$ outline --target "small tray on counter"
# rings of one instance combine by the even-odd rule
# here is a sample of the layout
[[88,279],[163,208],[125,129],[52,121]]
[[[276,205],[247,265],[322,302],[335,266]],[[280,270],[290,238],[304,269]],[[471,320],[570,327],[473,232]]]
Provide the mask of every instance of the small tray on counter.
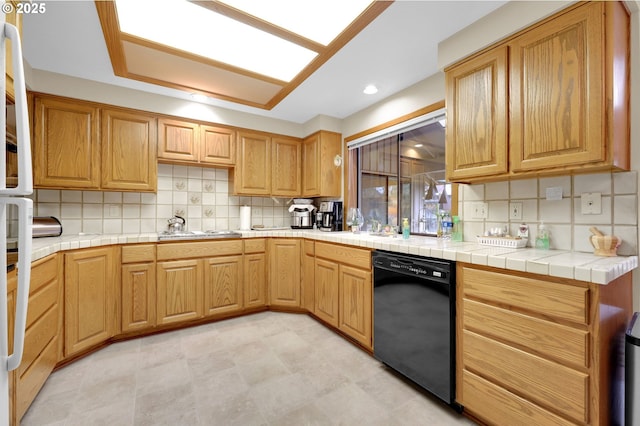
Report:
[[523,238],[517,237],[506,237],[484,236],[477,236],[477,242],[482,245],[510,248],[525,248],[527,244],[528,240]]

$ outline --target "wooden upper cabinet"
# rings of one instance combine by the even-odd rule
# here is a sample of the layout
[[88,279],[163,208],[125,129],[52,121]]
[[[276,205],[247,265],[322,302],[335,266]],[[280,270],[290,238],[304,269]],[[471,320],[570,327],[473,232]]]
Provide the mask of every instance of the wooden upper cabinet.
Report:
[[33,122],[34,132],[33,144],[34,172],[34,186],[42,188],[48,188],[155,192],[157,188],[157,126],[155,116],[132,110],[104,108],[104,105],[72,99],[36,94]]
[[202,163],[219,165],[227,165],[231,166],[235,164],[235,156],[236,152],[235,143],[235,135],[233,130],[226,128],[200,125],[200,160]]
[[199,158],[198,150],[199,136],[199,125],[191,122],[164,118],[158,119],[158,158],[161,160],[165,159],[170,160],[178,160],[192,162],[197,162]]
[[102,188],[116,190],[135,190],[140,192],[147,191],[155,192],[157,188],[157,130],[156,119],[151,116],[118,110],[103,110],[101,114],[102,164]]
[[571,172],[629,170],[629,15],[623,3],[613,2],[580,2],[492,47],[446,70],[447,116],[447,180],[465,182],[501,178],[523,177]]
[[237,133],[238,139],[238,156],[232,179],[233,183],[233,190],[236,194],[259,195],[271,195],[271,137],[266,134],[241,131]]
[[229,128],[206,125],[188,121],[166,118],[159,118],[158,123],[158,160],[165,163],[192,164],[203,166],[231,166],[235,164],[236,149],[235,144],[235,132]]
[[320,131],[304,139],[302,149],[302,192],[304,197],[327,196],[341,196],[341,181],[342,167],[334,164],[335,157],[342,154],[341,140],[342,138],[340,134],[326,131]]
[[508,169],[507,157],[507,125],[508,121],[507,98],[507,47],[501,47],[482,54],[447,71],[446,76],[447,131],[446,148],[446,174],[448,180],[463,180],[470,177],[489,176],[506,173]]
[[72,102],[55,98],[49,98],[36,96],[35,101],[34,134],[33,150],[34,164],[34,184],[39,187],[98,189],[100,185],[100,147],[98,117],[98,109],[94,104],[78,101]]
[[301,187],[301,144],[299,140],[280,137],[274,137],[272,140],[272,171],[271,194],[277,196],[287,196],[294,197],[300,195]]
[[[604,4],[596,2],[567,12],[545,25],[532,29],[510,43],[510,99],[512,107],[511,116],[511,167],[514,172],[580,165],[607,161],[607,139],[606,134],[608,101],[604,90],[612,62],[606,58],[605,39],[602,30],[605,26]],[[603,74],[603,64],[607,65]]]

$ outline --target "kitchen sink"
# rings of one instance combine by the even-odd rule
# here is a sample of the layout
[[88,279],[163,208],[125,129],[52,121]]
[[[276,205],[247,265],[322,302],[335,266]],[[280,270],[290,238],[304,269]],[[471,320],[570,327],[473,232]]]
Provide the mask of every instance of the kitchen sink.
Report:
[[167,231],[158,234],[158,240],[175,240],[198,239],[214,239],[235,238],[239,238],[243,235],[239,232],[228,230],[211,230],[207,231],[185,231],[172,233]]

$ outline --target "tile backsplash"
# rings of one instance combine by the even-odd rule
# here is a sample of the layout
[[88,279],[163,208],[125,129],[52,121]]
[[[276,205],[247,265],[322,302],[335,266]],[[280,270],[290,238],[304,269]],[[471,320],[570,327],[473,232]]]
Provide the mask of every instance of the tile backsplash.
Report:
[[[459,194],[459,214],[464,222],[464,240],[474,242],[476,235],[481,235],[489,228],[507,225],[510,233],[516,236],[518,224],[523,223],[529,224],[529,247],[536,235],[539,223],[543,222],[550,232],[550,244],[552,249],[569,250],[583,252],[594,252],[589,240],[590,227],[594,226],[606,234],[613,234],[621,237],[623,241],[617,252],[621,255],[638,255],[638,175],[636,171],[631,172],[590,174],[497,182],[482,184],[460,185]],[[601,193],[602,210],[600,214],[582,214],[581,197],[582,193]],[[473,210],[476,202],[485,202],[488,206],[487,219],[473,219]],[[509,213],[509,202],[522,202],[522,220],[511,220]],[[547,199],[547,188],[562,189],[561,199]]]
[[158,164],[158,193],[105,192],[69,190],[36,190],[34,194],[34,216],[54,216],[62,220],[63,234],[94,233],[107,234],[160,232],[167,229],[167,220],[176,214],[185,217],[188,231],[240,229],[240,206],[247,205],[251,206],[252,225],[277,226],[289,226],[291,221],[286,198],[251,197],[236,196],[229,193],[228,170]]

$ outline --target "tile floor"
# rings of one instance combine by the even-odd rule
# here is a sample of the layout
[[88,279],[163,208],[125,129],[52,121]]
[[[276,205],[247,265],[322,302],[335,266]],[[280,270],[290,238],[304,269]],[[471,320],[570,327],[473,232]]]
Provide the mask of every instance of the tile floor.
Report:
[[379,362],[306,315],[266,312],[114,344],[53,373],[22,420],[22,426],[65,425],[244,425],[471,425],[475,424],[429,395],[420,391],[391,373]]

